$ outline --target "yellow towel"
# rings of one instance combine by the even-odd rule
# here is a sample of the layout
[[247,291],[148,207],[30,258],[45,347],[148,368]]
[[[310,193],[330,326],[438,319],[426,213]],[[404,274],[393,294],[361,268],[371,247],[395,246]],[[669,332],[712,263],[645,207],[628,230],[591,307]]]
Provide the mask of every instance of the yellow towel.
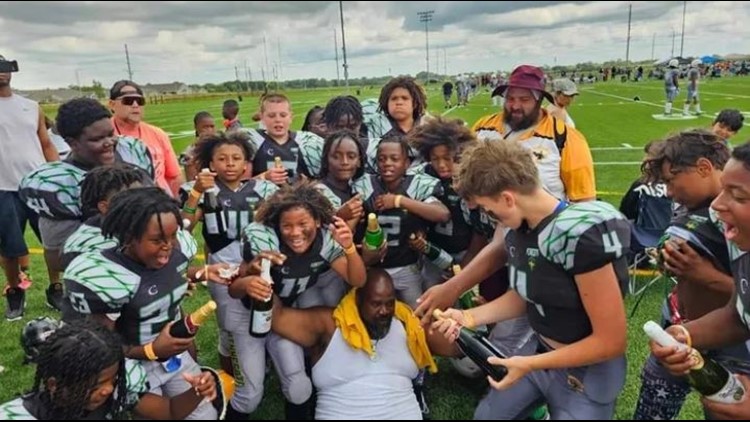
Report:
[[[336,325],[341,331],[343,338],[352,348],[362,350],[372,357],[375,353],[372,346],[368,332],[359,315],[356,303],[356,287],[346,295],[335,310],[333,315]],[[407,338],[408,348],[419,369],[427,367],[431,373],[437,372],[437,366],[428,347],[425,333],[418,320],[412,313],[411,309],[404,303],[397,301],[395,309],[395,318],[404,324]]]

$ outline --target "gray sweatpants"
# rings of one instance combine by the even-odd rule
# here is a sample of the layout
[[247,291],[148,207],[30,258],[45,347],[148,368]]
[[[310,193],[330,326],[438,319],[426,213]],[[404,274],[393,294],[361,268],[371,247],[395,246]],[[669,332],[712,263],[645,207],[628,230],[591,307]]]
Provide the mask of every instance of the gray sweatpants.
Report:
[[[201,373],[200,368],[187,351],[180,354],[181,363],[181,367],[177,370],[173,372],[167,372],[162,365],[162,363],[157,361],[142,361],[145,370],[147,375],[151,393],[170,398],[179,395],[192,388],[188,382],[182,376],[183,372],[193,375],[197,375]],[[211,403],[204,400],[186,419],[189,420],[216,420],[218,415],[216,410]]]
[[[547,403],[551,419],[560,420],[582,419],[587,420],[610,420],[614,415],[615,402],[624,384],[626,372],[626,359],[622,356],[602,363],[581,367],[556,370],[543,370],[530,373],[506,390],[500,391],[493,389],[481,400],[474,414],[474,419],[480,420],[497,419],[524,419],[540,404]],[[542,351],[536,334],[521,349],[517,355],[529,356]]]

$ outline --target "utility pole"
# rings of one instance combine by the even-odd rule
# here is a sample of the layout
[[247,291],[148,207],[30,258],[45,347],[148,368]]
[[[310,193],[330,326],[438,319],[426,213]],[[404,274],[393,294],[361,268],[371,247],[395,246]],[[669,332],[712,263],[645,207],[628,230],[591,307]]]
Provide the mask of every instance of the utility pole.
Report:
[[626,55],[625,59],[626,65],[629,63],[629,52],[631,33],[632,8],[632,4],[629,5],[628,27],[627,34]]
[[446,48],[443,48],[444,62],[444,73],[446,77],[448,76],[447,65],[447,53]]
[[337,83],[337,87],[341,86],[340,74],[339,63],[338,49],[337,38],[337,33],[335,28],[333,28],[334,37],[334,41],[335,59],[336,63]]
[[[265,66],[265,70],[264,75],[268,74],[270,71],[267,48],[266,36],[264,32],[263,40],[264,50]],[[265,75],[264,77],[264,84],[266,91],[268,87],[268,85]]]
[[238,95],[241,91],[241,82],[239,76],[238,68],[235,64],[234,70],[235,68],[236,83]]
[[125,50],[126,60],[128,70],[129,80],[132,80],[133,78],[133,74],[131,66],[131,64],[129,56],[128,47],[126,43],[124,46]]
[[347,58],[346,54],[345,31],[344,24],[343,5],[343,1],[339,0],[340,16],[342,36],[342,41],[343,63],[345,81],[345,85],[348,92],[349,84],[349,78]]
[[428,11],[422,11],[417,13],[419,17],[420,22],[425,22],[425,29],[426,51],[426,84],[430,83],[429,82],[429,38],[428,34],[429,34],[428,24],[432,19],[434,13],[433,9]]
[[683,8],[682,27],[681,40],[680,53],[680,57],[684,57],[684,43],[686,12],[686,7],[687,1],[683,1]]
[[652,39],[651,59],[653,61],[655,58],[655,47],[656,33],[654,33]]
[[248,62],[246,59],[244,62],[245,75],[245,79],[246,83],[245,84],[245,90],[246,92],[250,92],[250,76],[249,71]]
[[75,69],[76,83],[78,88],[78,92],[79,96],[83,97],[82,85],[81,87],[80,76],[80,69]]
[[672,34],[672,45],[671,56],[669,56],[673,58],[675,57],[674,54],[675,43],[676,33],[673,27]]
[[[278,66],[278,76],[279,80],[283,79],[282,76],[282,67],[281,54],[280,41],[280,37],[277,37],[277,54],[278,62],[277,60]],[[278,80],[277,83],[278,85]]]

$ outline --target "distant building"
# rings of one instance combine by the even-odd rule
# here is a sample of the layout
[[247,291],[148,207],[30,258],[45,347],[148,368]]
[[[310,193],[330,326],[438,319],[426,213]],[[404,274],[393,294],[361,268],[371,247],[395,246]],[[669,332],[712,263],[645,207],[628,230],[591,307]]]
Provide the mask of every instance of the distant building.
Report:
[[194,93],[194,90],[186,84],[178,82],[172,82],[174,83],[158,84],[147,84],[142,86],[143,91],[146,96],[160,95],[185,95]]
[[77,90],[66,88],[61,88],[59,89],[49,89],[35,90],[17,91],[18,94],[22,96],[30,99],[39,103],[63,103],[72,99],[83,97],[96,99],[95,93],[91,92],[82,92]]

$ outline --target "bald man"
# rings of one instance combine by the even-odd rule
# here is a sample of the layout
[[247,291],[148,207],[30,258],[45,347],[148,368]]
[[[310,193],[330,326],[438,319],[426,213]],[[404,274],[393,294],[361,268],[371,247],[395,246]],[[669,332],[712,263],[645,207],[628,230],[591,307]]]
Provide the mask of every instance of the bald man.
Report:
[[[412,381],[417,376],[420,369],[407,344],[416,333],[408,327],[419,326],[419,321],[408,312],[408,318],[414,318],[413,323],[401,321],[396,315],[397,303],[393,281],[388,273],[381,269],[369,269],[366,285],[344,298],[337,309],[323,307],[304,309],[282,307],[279,301],[275,300],[272,329],[280,335],[309,349],[312,367],[312,381],[318,391],[315,419],[422,419],[420,408],[413,390]],[[359,319],[367,332],[372,349],[370,353],[352,346],[342,330],[348,331],[355,321],[349,320],[342,324],[340,317],[347,307],[347,301],[353,293],[356,306],[356,314],[346,314]],[[456,355],[456,349],[438,336],[427,335],[430,350],[441,355]]]

